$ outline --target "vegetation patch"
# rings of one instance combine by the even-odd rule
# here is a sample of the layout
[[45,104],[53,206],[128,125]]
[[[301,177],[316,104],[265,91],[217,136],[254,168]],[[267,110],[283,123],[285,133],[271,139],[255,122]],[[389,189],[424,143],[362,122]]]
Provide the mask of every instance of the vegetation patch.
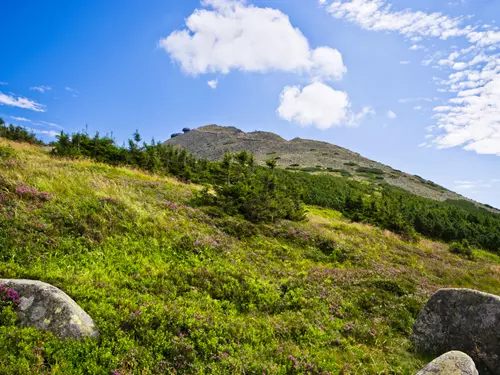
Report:
[[[224,164],[201,161],[167,147],[104,151],[81,139],[79,151],[70,138],[68,146],[53,146],[65,155],[50,155],[45,148],[11,142],[16,157],[23,162],[11,168],[0,162],[0,278],[21,278],[39,280],[53,284],[71,296],[93,319],[101,335],[97,339],[63,340],[46,331],[16,326],[15,305],[4,306],[0,315],[0,361],[3,374],[91,374],[148,375],[171,374],[301,374],[416,373],[428,360],[414,354],[409,337],[414,319],[432,292],[442,287],[466,287],[500,295],[500,257],[491,251],[475,250],[475,263],[449,252],[444,244],[429,241],[405,242],[384,228],[411,223],[418,215],[424,219],[419,230],[436,230],[436,236],[456,227],[461,234],[481,223],[482,237],[488,234],[494,215],[486,211],[471,211],[442,202],[430,201],[374,184],[362,184],[326,174],[291,173],[265,166],[250,174],[249,159],[237,155]],[[252,188],[273,197],[272,186],[262,182],[276,181],[277,202],[293,195],[279,195],[290,186],[301,186],[298,192],[303,200],[323,204],[304,207],[308,220],[248,221],[239,209],[238,197],[252,196]],[[228,175],[231,188],[218,196],[238,212],[232,213],[222,205],[194,205],[203,187],[185,181],[202,181],[210,186],[207,193],[217,194],[218,186],[227,186]],[[156,173],[149,156],[162,151]]]

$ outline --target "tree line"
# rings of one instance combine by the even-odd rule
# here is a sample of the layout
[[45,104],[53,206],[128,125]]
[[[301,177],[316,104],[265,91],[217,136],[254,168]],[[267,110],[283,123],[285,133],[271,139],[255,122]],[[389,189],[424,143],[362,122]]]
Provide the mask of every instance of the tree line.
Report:
[[6,125],[5,121],[0,117],[0,137],[14,141],[30,143],[30,144],[43,145],[43,141],[39,140],[34,132],[28,130],[24,127],[20,126],[16,126],[12,124]]

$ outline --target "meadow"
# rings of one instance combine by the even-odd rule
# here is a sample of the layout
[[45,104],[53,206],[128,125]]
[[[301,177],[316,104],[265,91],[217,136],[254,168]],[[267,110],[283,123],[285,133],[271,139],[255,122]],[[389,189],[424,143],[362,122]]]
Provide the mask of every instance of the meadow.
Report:
[[388,230],[347,220],[339,211],[307,205],[307,221],[253,224],[239,217],[216,214],[196,204],[194,197],[202,187],[137,169],[108,165],[85,159],[53,158],[48,147],[0,140],[0,278],[40,279],[65,291],[93,318],[100,333],[98,339],[62,340],[48,332],[18,327],[12,308],[3,308],[0,314],[0,374],[117,374],[414,374],[431,359],[415,354],[410,341],[411,327],[418,313],[432,293],[442,287],[465,287],[500,295],[500,256],[475,248],[473,260],[451,253],[447,244],[422,238],[410,243]]

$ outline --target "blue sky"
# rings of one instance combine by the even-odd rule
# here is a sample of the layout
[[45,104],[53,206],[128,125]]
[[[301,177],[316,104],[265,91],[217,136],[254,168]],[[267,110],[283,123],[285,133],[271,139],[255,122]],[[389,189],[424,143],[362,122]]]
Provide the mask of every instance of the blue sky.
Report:
[[30,127],[47,141],[62,129],[70,133],[88,127],[90,132],[112,133],[118,141],[125,141],[137,127],[145,139],[165,140],[184,127],[196,127],[211,123],[235,126],[247,131],[264,130],[276,132],[288,139],[296,137],[316,139],[337,144],[399,169],[425,177],[479,201],[500,207],[500,33],[496,26],[500,13],[500,2],[493,0],[257,0],[244,2],[234,0],[178,1],[166,0],[48,1],[22,0],[2,5],[0,77],[0,115],[7,122]]

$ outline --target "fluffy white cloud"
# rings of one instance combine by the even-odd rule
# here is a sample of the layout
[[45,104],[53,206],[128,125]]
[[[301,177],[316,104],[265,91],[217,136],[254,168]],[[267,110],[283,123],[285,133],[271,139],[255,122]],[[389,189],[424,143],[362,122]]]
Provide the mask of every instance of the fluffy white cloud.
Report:
[[256,72],[283,71],[310,75],[313,79],[329,80],[340,79],[346,71],[341,54],[336,50],[329,47],[311,48],[308,41],[301,31],[290,23],[288,16],[276,9],[256,7],[237,0],[206,0],[201,3],[205,8],[196,10],[186,19],[186,29],[173,31],[168,37],[160,39],[159,45],[168,52],[173,60],[178,62],[184,72],[195,75],[210,73],[221,73],[226,74],[233,70]]
[[207,83],[210,88],[215,89],[216,89],[218,84],[218,80],[209,80]]
[[280,96],[280,105],[277,111],[280,117],[288,121],[297,123],[303,126],[314,126],[324,130],[332,127],[341,125],[348,122],[349,110],[350,104],[348,96],[345,92],[335,90],[327,85],[319,82],[316,82],[303,88],[296,86],[291,86],[285,87]]
[[50,91],[51,89],[51,87],[41,85],[43,86],[35,86],[30,88],[30,90],[35,91],[37,91],[41,93],[45,93],[46,91]]
[[280,117],[290,122],[294,122],[305,127],[314,126],[322,130],[337,126],[357,126],[368,116],[375,115],[375,111],[371,107],[367,106],[357,113],[352,112],[349,97],[345,92],[336,90],[329,86],[321,82],[315,82],[302,88],[298,86],[289,86],[284,88],[280,97],[280,105],[277,111]]
[[411,63],[410,61],[404,60],[399,62],[401,63],[399,64],[403,65],[407,65]]
[[0,92],[0,105],[3,105],[28,109],[38,112],[45,112],[45,108],[43,105],[36,102],[30,99],[18,96],[12,95],[8,95]]
[[389,119],[393,120],[397,118],[397,114],[391,110],[388,110],[386,114]]

